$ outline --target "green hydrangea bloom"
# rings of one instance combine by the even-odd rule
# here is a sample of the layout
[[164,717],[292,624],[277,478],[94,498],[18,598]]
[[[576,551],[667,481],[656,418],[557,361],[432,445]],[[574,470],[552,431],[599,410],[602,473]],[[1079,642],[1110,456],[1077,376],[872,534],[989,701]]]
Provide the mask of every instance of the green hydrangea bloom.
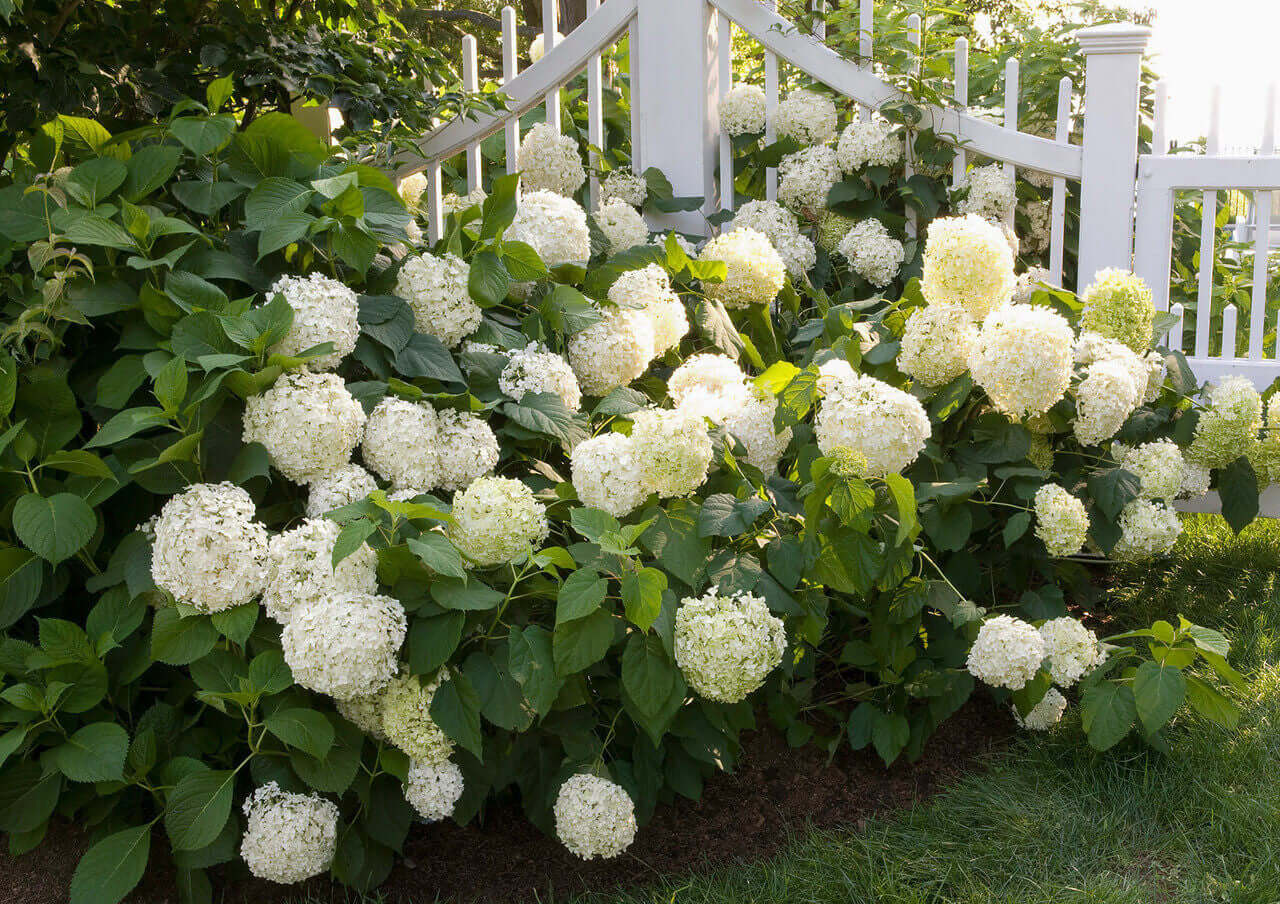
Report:
[[1054,453],[1047,436],[1039,433],[1031,433],[1030,449],[1027,454],[1028,460],[1039,469],[1045,471],[1051,471],[1054,459]]
[[381,696],[380,713],[382,730],[388,740],[417,762],[439,764],[447,760],[453,749],[453,743],[430,716],[430,707],[436,691],[441,683],[438,677],[425,686],[418,676],[404,675],[392,680]]
[[836,446],[829,451],[826,456],[831,462],[830,471],[838,477],[849,479],[863,477],[867,473],[868,465],[867,458],[861,453],[847,446]]
[[853,219],[831,211],[826,211],[820,216],[817,226],[817,245],[830,254],[835,254],[842,240],[856,223]]
[[1262,402],[1259,394],[1247,378],[1232,375],[1208,390],[1209,409],[1202,413],[1197,424],[1193,440],[1186,454],[1191,462],[1210,468],[1223,468],[1243,455],[1252,458],[1257,454],[1258,433],[1262,427]]
[[1095,280],[1084,292],[1080,326],[1081,330],[1095,332],[1123,343],[1141,356],[1150,348],[1155,313],[1150,289],[1140,277],[1126,271],[1110,268],[1096,274]]

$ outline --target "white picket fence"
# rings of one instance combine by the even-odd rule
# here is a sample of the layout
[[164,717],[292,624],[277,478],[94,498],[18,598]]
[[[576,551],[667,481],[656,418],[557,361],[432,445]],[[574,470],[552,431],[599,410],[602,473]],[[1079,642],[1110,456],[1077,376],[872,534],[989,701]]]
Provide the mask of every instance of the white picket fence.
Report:
[[[1164,155],[1165,90],[1158,91],[1153,155],[1138,155],[1138,119],[1141,57],[1151,31],[1145,27],[1117,24],[1082,29],[1075,34],[1085,61],[1082,143],[1069,142],[1075,88],[1067,78],[1059,86],[1055,136],[1046,138],[1019,130],[1019,66],[1015,58],[1006,66],[1002,122],[968,110],[968,46],[962,38],[954,44],[952,106],[923,106],[921,126],[956,144],[952,179],[961,180],[971,154],[993,159],[1014,173],[1033,171],[1052,177],[1049,262],[1056,278],[1063,272],[1067,181],[1080,183],[1080,225],[1077,283],[1083,287],[1103,267],[1132,268],[1151,285],[1159,310],[1169,310],[1171,236],[1177,192],[1202,192],[1204,210],[1194,348],[1186,350],[1201,380],[1239,372],[1264,388],[1280,375],[1280,359],[1264,356],[1267,275],[1270,246],[1270,190],[1280,190],[1280,158],[1274,157],[1274,101],[1265,113],[1261,154],[1250,158],[1217,154],[1215,107],[1207,155]],[[810,35],[777,13],[777,0],[588,0],[588,17],[578,28],[557,41],[556,0],[542,0],[545,56],[522,73],[517,70],[516,13],[510,6],[503,11],[503,91],[510,103],[506,111],[450,121],[420,139],[418,153],[398,157],[398,177],[425,170],[429,238],[439,237],[442,227],[441,162],[465,153],[468,188],[482,184],[480,141],[505,130],[507,170],[514,171],[520,139],[520,117],[542,103],[551,126],[560,128],[560,88],[586,70],[588,141],[598,149],[604,142],[601,55],[627,34],[630,57],[632,166],[638,172],[655,166],[668,177],[677,195],[705,197],[703,210],[662,215],[651,225],[705,235],[708,215],[733,204],[731,140],[719,129],[717,102],[732,85],[732,38],[735,27],[762,46],[765,61],[764,88],[770,115],[779,101],[781,63],[853,101],[862,116],[904,96],[874,70],[873,0],[860,0],[858,61],[850,61],[826,45],[821,25]],[[1222,348],[1211,349],[1215,203],[1220,191],[1254,191],[1259,228],[1254,229],[1254,279],[1247,348],[1235,348],[1237,309],[1228,304],[1221,314]],[[462,45],[465,87],[477,87],[476,42],[469,36]],[[919,16],[907,22],[913,46],[921,46]],[[766,178],[768,197],[777,195],[776,171]],[[1182,330],[1174,328],[1168,341],[1180,347]],[[589,200],[594,206],[599,191],[593,174]],[[1184,305],[1175,304],[1171,312],[1182,318]]]

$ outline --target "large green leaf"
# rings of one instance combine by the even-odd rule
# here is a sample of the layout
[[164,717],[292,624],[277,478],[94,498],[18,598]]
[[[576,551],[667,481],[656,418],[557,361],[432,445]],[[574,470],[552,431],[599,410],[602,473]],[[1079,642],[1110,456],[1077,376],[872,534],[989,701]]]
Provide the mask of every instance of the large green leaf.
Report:
[[1091,746],[1100,751],[1108,750],[1125,737],[1131,729],[1138,714],[1133,691],[1129,686],[1109,681],[1104,681],[1086,689],[1081,700],[1082,723]]
[[553,651],[557,672],[565,676],[578,672],[600,660],[605,654],[612,642],[614,634],[614,618],[608,609],[601,608],[584,617],[557,624],[553,637]]
[[562,680],[556,673],[552,644],[552,635],[543,628],[531,625],[521,630],[513,631],[508,640],[508,664],[512,675],[521,686],[526,700],[537,715],[544,715],[549,712],[563,684]]
[[89,848],[79,861],[70,885],[70,904],[117,904],[136,886],[143,876],[149,857],[151,825],[128,828],[107,836]]
[[568,449],[588,437],[588,423],[582,415],[567,408],[561,398],[554,392],[527,394],[517,403],[505,403],[501,409],[507,417],[531,431],[549,436],[557,440]]
[[1256,474],[1248,459],[1242,456],[1219,471],[1217,486],[1221,499],[1222,515],[1235,532],[1239,532],[1257,517],[1259,510],[1259,488]]
[[301,750],[313,757],[323,759],[331,749],[334,739],[333,725],[317,710],[295,707],[278,710],[267,716],[264,724],[267,730],[290,746]]
[[164,816],[165,826],[174,849],[180,851],[195,851],[210,844],[218,837],[231,812],[236,774],[231,771],[217,771],[201,770],[186,774],[168,794]]
[[93,538],[97,525],[97,518],[91,507],[79,496],[63,492],[46,498],[35,493],[26,494],[17,500],[12,513],[13,527],[19,538],[27,548],[49,562],[56,564],[72,556]]
[[556,626],[575,620],[583,618],[597,611],[606,597],[608,584],[597,572],[589,568],[584,568],[571,573],[565,580],[558,592],[556,610]]
[[1164,726],[1185,700],[1187,687],[1185,676],[1178,668],[1150,661],[1143,663],[1136,672],[1133,684],[1133,693],[1138,716],[1147,734],[1153,734]]
[[627,643],[622,659],[622,682],[633,703],[647,715],[654,716],[662,710],[676,682],[676,668],[667,655],[660,638],[655,634],[633,634]]
[[194,615],[183,617],[173,608],[163,608],[156,612],[152,628],[151,643],[151,655],[155,660],[173,665],[186,665],[206,655],[216,644],[220,636],[207,615]]
[[667,578],[663,572],[655,568],[644,567],[635,572],[626,574],[621,579],[622,598],[627,619],[643,631],[647,631],[661,613],[663,592],[667,589]]
[[453,740],[479,758],[483,758],[483,741],[480,729],[480,717],[481,701],[470,681],[465,675],[455,672],[450,678],[442,683],[433,697],[429,713],[439,727]]
[[97,722],[82,727],[73,734],[61,745],[52,749],[50,755],[52,763],[69,779],[76,782],[118,781],[123,779],[123,768],[129,744],[128,734],[124,728],[114,722]]

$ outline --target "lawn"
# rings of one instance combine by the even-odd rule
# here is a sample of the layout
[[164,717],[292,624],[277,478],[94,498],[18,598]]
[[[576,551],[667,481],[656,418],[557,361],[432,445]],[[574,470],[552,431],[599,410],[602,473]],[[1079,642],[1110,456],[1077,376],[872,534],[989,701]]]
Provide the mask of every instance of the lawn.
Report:
[[1272,904],[1280,900],[1280,583],[1280,523],[1260,521],[1236,538],[1217,516],[1190,516],[1174,558],[1157,566],[1118,573],[1112,604],[1136,624],[1181,613],[1196,622],[1223,627],[1233,639],[1233,663],[1250,677],[1241,728],[1235,733],[1187,720],[1171,732],[1172,757],[1123,746],[1103,756],[1086,748],[1072,716],[1048,736],[1023,736],[984,773],[973,775],[915,810],[871,821],[859,831],[817,832],[795,838],[781,855],[763,863],[671,879],[628,894],[542,899],[587,904],[806,904],[815,902],[875,902],[879,904],[1150,904],[1155,901],[1182,904]]

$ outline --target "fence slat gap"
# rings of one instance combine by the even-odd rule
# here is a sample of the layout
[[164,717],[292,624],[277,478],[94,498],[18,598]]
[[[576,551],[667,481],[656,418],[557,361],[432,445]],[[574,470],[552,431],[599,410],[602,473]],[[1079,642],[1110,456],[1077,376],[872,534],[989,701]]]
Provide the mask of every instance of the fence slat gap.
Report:
[[[478,92],[477,42],[473,35],[465,35],[463,39],[463,89],[470,93]],[[466,150],[467,184],[469,193],[478,189],[483,185],[481,146],[478,141],[470,144]]]
[[[549,55],[556,45],[558,29],[558,5],[557,0],[543,0],[542,6],[543,16],[543,36],[544,58]],[[561,128],[560,89],[557,85],[545,95],[545,117],[556,133],[560,135]]]
[[[604,136],[602,66],[602,58],[598,52],[591,56],[587,67],[588,89],[588,142],[594,148],[602,152],[604,148]],[[598,208],[600,201],[600,191],[599,174],[602,162],[597,151],[592,149],[590,156],[589,202],[592,209]],[[600,5],[600,0],[587,0],[586,12],[588,16],[596,12]]]
[[[518,73],[518,44],[516,10],[509,5],[502,9],[503,86],[515,79]],[[509,175],[517,172],[517,160],[520,142],[520,128],[519,117],[513,116],[506,120],[505,127],[506,170]]]
[[[1054,176],[1052,182],[1052,189],[1050,213],[1050,230],[1049,267],[1052,282],[1057,285],[1062,285],[1065,250],[1065,240],[1066,182],[1065,178]],[[1056,118],[1055,140],[1064,144],[1069,140],[1071,124],[1071,106],[1073,83],[1070,77],[1064,76],[1059,83]]]
[[[1215,244],[1217,191],[1210,189],[1202,193],[1201,233],[1200,240],[1200,264],[1198,274],[1195,352],[1197,357],[1209,357],[1211,327],[1213,276],[1213,264]],[[1218,154],[1220,109],[1220,85],[1214,85],[1211,92],[1210,105],[1210,119],[1207,137],[1207,153],[1212,156]],[[1232,337],[1232,347],[1234,350],[1234,337]]]
[[[1252,277],[1253,281],[1250,310],[1249,360],[1259,361],[1263,358],[1272,214],[1272,191],[1259,190],[1253,193],[1255,216],[1254,256]],[[1272,156],[1275,150],[1275,104],[1276,98],[1275,83],[1270,83],[1266,92],[1266,107],[1264,112],[1262,141],[1259,153],[1264,156]]]

